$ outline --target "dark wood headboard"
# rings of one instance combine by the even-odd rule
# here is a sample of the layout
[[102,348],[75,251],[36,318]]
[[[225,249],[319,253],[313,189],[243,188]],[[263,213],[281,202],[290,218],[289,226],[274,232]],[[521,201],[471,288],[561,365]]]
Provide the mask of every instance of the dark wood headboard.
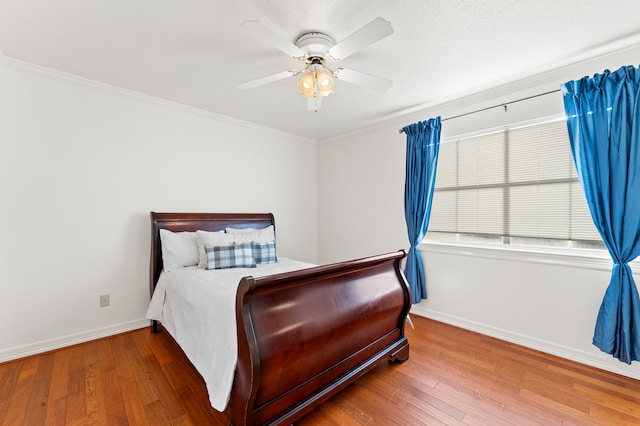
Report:
[[223,230],[227,227],[244,227],[260,229],[270,225],[275,225],[274,216],[270,213],[165,213],[151,212],[151,245],[150,268],[150,287],[152,294],[163,267],[160,234],[160,229],[166,229],[174,232],[195,231],[199,230],[210,231],[216,231]]

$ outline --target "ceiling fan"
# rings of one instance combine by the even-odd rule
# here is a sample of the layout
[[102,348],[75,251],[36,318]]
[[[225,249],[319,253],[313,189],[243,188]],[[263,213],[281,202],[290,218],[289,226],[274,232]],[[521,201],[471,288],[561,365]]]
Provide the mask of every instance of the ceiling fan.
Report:
[[331,68],[326,63],[337,62],[366,47],[392,34],[394,30],[389,22],[379,17],[370,22],[341,41],[337,43],[325,33],[314,31],[306,32],[299,36],[294,43],[290,43],[279,36],[256,20],[247,20],[242,23],[242,28],[257,38],[268,43],[304,64],[301,69],[292,69],[280,72],[243,83],[236,86],[241,89],[248,89],[277,81],[288,77],[302,75],[298,83],[298,88],[303,96],[308,97],[307,106],[309,110],[318,111],[321,105],[321,99],[333,93],[334,78],[382,91],[389,89],[393,81],[381,77],[341,67]]

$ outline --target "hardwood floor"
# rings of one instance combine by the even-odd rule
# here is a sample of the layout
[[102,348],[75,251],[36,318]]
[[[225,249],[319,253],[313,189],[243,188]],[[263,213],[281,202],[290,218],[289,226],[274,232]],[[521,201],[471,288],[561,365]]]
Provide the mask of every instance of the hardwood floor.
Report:
[[[406,329],[411,347],[410,359],[404,364],[382,364],[297,423],[302,425],[640,425],[640,381],[595,369],[420,317],[412,316],[416,330]],[[27,358],[0,364],[0,425],[227,425],[225,418],[210,407],[203,381],[165,331],[151,336],[147,328]]]

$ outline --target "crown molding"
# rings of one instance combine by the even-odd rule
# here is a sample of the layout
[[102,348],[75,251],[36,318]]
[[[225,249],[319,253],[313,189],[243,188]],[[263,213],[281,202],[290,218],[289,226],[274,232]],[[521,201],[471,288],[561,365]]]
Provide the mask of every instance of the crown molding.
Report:
[[561,84],[569,80],[583,77],[586,69],[596,68],[592,73],[601,72],[612,65],[605,65],[616,61],[635,61],[635,66],[640,65],[640,33],[636,33],[626,37],[602,44],[567,57],[560,62],[551,63],[532,70],[526,75],[521,77],[498,85],[490,84],[483,87],[476,87],[473,91],[459,92],[445,98],[435,99],[366,121],[356,129],[343,134],[334,136],[321,141],[328,141],[358,134],[374,129],[383,128],[391,126],[395,129],[403,127],[402,123],[411,122],[411,116],[418,114],[423,117],[442,116],[449,112],[460,114],[477,109],[497,101],[509,103],[510,99],[534,95],[552,90],[559,89]]
[[309,143],[314,145],[318,143],[316,140],[264,126],[254,123],[233,118],[225,115],[212,112],[177,102],[161,98],[94,80],[82,77],[75,74],[65,72],[42,66],[10,57],[0,54],[0,63],[10,66],[69,81],[73,83],[98,90],[104,91],[140,101],[147,102],[177,110],[182,111],[231,124],[270,134],[299,142]]

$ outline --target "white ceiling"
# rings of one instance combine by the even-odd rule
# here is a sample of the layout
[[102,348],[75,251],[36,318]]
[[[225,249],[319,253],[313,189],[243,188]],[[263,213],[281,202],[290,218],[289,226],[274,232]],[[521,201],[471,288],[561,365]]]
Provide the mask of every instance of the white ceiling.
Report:
[[[640,26],[640,0],[627,0],[232,0],[0,0],[0,52],[5,56],[30,63],[317,140],[325,139],[421,106],[432,105],[544,72],[602,51],[603,46],[637,43]],[[299,62],[243,31],[239,25],[245,20],[256,19],[285,39],[294,42],[299,35],[310,30],[323,31],[339,41],[378,16],[391,22],[395,33],[340,62],[341,66],[392,79],[393,88],[383,93],[337,80],[334,94],[325,99],[318,113],[306,110],[306,101],[297,90],[295,77],[246,91],[237,89],[236,84],[299,66]]]

